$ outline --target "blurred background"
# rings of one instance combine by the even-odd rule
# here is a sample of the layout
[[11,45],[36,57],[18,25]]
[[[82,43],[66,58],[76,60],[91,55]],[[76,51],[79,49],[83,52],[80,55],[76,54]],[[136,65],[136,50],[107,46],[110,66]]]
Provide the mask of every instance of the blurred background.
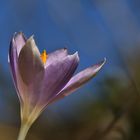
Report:
[[46,49],[48,53],[60,48],[67,47],[71,54],[72,53],[78,50],[80,57],[80,63],[77,72],[87,67],[100,61],[105,57],[107,58],[107,63],[94,79],[73,94],[49,106],[39,118],[32,127],[26,140],[140,140],[140,53],[140,0],[41,0],[1,0],[0,9],[0,140],[15,140],[17,136],[20,124],[20,119],[19,102],[12,80],[7,59],[9,43],[14,32],[23,31],[27,37],[34,35],[37,44],[40,50]]

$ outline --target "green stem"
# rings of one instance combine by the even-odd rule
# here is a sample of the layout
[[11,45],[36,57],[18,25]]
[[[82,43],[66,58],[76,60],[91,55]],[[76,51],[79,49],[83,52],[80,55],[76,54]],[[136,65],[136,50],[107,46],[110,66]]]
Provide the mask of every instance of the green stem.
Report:
[[29,130],[31,125],[28,124],[30,123],[22,123],[21,126],[19,133],[18,138],[17,140],[25,140],[26,136],[28,132],[28,130]]

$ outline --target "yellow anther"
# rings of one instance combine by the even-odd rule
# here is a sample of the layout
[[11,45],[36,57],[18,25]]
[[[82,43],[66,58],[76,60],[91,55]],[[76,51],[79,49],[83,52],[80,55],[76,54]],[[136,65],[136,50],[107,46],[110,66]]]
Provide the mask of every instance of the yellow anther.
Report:
[[44,50],[41,54],[40,56],[42,60],[43,63],[45,64],[47,60],[48,56],[46,52],[46,50]]

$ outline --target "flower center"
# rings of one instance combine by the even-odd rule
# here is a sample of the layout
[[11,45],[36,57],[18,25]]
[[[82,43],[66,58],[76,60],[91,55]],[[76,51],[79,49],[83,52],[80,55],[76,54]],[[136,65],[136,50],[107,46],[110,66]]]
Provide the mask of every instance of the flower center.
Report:
[[40,56],[44,65],[45,65],[45,64],[47,60],[48,56],[46,52],[46,50],[44,50],[41,54]]

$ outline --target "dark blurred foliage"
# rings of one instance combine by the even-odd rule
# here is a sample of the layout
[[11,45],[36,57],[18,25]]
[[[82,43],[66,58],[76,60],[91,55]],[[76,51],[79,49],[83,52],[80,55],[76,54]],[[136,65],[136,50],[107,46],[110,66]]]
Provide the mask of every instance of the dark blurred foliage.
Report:
[[140,140],[140,66],[139,62],[140,58],[140,4],[139,0],[41,0],[26,0],[22,1],[16,0],[2,0],[0,7],[0,50],[1,48],[0,55],[0,140],[12,140],[16,139],[20,123],[19,102],[11,78],[7,61],[7,56],[11,35],[16,31],[23,31],[29,36],[35,33],[35,38],[41,51],[46,48],[48,52],[67,46],[70,52],[79,51],[81,62],[80,60],[79,70],[80,70],[96,62],[104,57],[107,57],[107,63],[99,73],[95,79],[79,90],[74,94],[61,100],[49,106],[43,114],[39,118],[32,127],[27,137],[27,140]]

